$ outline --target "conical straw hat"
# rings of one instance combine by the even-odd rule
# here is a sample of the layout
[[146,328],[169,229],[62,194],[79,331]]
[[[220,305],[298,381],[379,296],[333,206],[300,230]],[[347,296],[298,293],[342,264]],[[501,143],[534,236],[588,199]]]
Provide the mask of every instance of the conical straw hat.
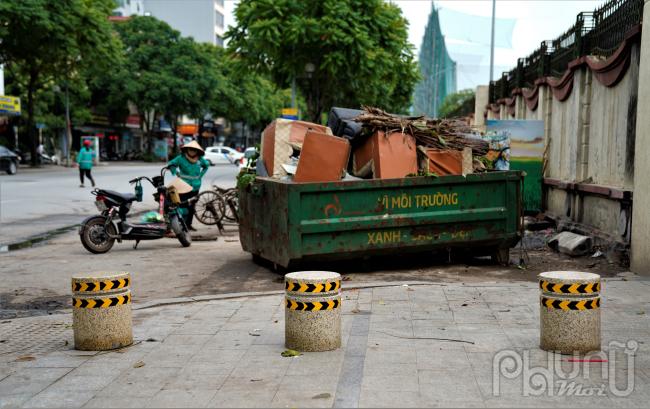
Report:
[[191,142],[182,146],[181,149],[188,149],[190,148],[195,149],[200,152],[201,157],[205,153],[203,148],[195,141],[191,141]]

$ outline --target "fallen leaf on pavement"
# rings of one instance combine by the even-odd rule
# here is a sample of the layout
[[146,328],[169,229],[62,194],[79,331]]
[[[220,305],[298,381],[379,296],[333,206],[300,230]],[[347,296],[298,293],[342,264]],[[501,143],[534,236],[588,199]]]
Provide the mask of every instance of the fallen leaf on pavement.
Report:
[[313,399],[326,399],[331,397],[332,395],[329,393],[323,393],[316,395],[311,398]]
[[254,382],[258,382],[264,380],[262,379],[252,379],[249,381]]
[[290,349],[288,349],[284,351],[280,354],[284,357],[296,357],[302,355],[300,352]]
[[145,366],[145,363],[143,361],[140,361],[136,362],[133,366],[133,368],[139,368]]
[[355,308],[351,310],[351,313],[355,314],[360,312],[360,310],[356,308]]
[[260,331],[262,330],[258,329],[254,329],[253,331],[249,332],[249,335],[252,336],[260,336]]
[[26,355],[24,356],[20,356],[14,361],[17,362],[23,362],[32,361],[36,360],[36,358],[32,356]]

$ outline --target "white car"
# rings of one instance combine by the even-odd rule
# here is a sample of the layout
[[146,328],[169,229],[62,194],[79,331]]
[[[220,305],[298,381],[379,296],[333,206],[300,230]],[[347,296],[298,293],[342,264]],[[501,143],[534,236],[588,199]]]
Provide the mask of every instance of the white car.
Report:
[[205,149],[205,153],[204,157],[211,165],[222,164],[236,164],[239,159],[243,157],[243,153],[237,151],[229,147],[223,146],[213,146]]

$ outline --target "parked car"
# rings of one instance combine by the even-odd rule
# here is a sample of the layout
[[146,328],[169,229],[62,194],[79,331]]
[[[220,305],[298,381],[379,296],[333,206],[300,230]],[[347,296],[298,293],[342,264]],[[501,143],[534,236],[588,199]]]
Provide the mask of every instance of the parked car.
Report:
[[19,161],[20,163],[20,157],[15,153],[3,146],[0,146],[0,170],[6,171],[9,175],[13,175],[17,172]]
[[225,146],[213,146],[205,149],[205,154],[204,158],[209,161],[211,165],[215,165],[221,163],[237,164],[237,162],[244,154],[235,150],[235,149]]

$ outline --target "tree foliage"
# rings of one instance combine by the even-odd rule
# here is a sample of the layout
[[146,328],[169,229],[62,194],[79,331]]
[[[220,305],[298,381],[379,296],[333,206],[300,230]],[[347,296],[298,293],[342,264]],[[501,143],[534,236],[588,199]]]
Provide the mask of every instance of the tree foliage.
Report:
[[120,44],[113,34],[108,18],[115,4],[111,0],[4,0],[0,2],[0,63],[5,64],[17,80],[23,80],[16,86],[25,92],[21,95],[26,101],[26,124],[32,156],[32,164],[36,164],[36,133],[34,128],[35,114],[35,99],[38,93],[44,91],[52,82],[73,81],[79,79],[79,72],[89,65],[104,65],[109,66]]
[[475,97],[474,91],[470,89],[462,90],[456,93],[450,94],[446,97],[441,106],[439,112],[439,116],[442,118],[457,117],[461,117],[469,115],[470,113],[474,113]]
[[228,30],[229,48],[247,68],[269,75],[278,86],[286,88],[294,78],[307,103],[309,116],[312,121],[320,121],[321,113],[335,105],[357,107],[363,104],[378,106],[394,112],[404,112],[410,104],[412,90],[418,77],[411,46],[407,40],[407,22],[396,5],[380,0],[242,0],[237,5],[235,12],[237,26]]

